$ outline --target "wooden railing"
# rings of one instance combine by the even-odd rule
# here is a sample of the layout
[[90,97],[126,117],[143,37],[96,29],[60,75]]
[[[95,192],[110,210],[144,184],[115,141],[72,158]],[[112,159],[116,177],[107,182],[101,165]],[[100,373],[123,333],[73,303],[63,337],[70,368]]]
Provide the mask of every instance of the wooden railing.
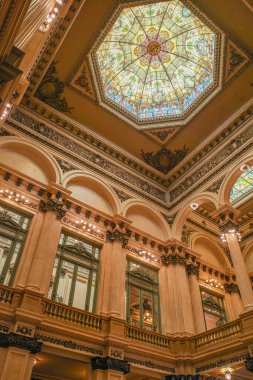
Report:
[[164,335],[159,334],[154,332],[152,332],[139,328],[134,327],[129,325],[126,325],[125,330],[125,335],[128,339],[147,344],[151,345],[164,349],[169,350],[170,348],[170,339]]
[[42,302],[43,304],[43,311],[44,315],[63,321],[69,322],[75,324],[91,329],[98,331],[101,331],[101,317],[94,314],[59,303],[50,300],[46,300]]
[[218,327],[207,332],[195,336],[195,340],[196,348],[197,350],[206,346],[208,346],[211,344],[219,343],[223,340],[234,337],[240,334],[242,334],[243,330],[241,321],[240,320],[236,320],[234,321]]

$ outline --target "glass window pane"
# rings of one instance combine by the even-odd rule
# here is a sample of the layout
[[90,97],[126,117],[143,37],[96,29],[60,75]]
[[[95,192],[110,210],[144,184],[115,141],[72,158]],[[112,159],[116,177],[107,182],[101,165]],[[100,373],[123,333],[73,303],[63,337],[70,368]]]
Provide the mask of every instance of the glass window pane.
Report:
[[226,315],[224,305],[223,297],[217,294],[211,293],[213,292],[209,292],[205,289],[201,289],[201,295],[202,299],[203,309],[206,325],[207,330],[217,327],[225,323],[226,323]]
[[96,286],[97,274],[96,272],[93,272],[92,278],[91,289],[89,305],[89,310],[90,312],[94,312],[94,302],[95,292]]
[[129,318],[129,322],[133,325],[139,327],[140,325],[140,292],[139,288],[132,286],[130,286],[129,289],[129,309],[130,313]]
[[56,282],[56,274],[59,261],[58,257],[56,257],[54,264],[53,270],[50,282],[48,296],[50,298],[52,298],[53,289],[54,289]]
[[146,291],[142,291],[142,318],[143,320],[142,327],[149,330],[152,330],[153,322],[153,306],[152,293]]
[[77,270],[77,275],[75,285],[73,301],[72,306],[82,309],[86,309],[85,308],[87,293],[89,278],[90,271],[87,269],[79,266]]

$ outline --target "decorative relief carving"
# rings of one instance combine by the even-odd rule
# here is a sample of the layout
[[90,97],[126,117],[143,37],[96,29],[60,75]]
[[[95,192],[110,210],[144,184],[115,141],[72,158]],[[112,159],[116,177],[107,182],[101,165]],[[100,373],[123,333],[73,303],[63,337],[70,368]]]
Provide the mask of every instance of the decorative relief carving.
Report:
[[75,141],[62,135],[44,124],[37,121],[15,109],[12,114],[12,118],[22,124],[50,140],[54,143],[53,148],[56,148],[55,143],[75,154],[79,156],[82,164],[85,162],[86,166],[90,166],[94,171],[94,165],[90,165],[90,163],[94,164],[98,167],[117,177],[121,180],[123,180],[139,189],[143,192],[147,193],[160,200],[165,202],[165,193],[146,181],[134,175],[123,168],[118,166],[105,158],[98,156],[95,152],[91,151],[79,144]]
[[68,162],[57,157],[55,157],[56,160],[61,168],[63,172],[64,173],[74,170],[75,170],[78,168],[74,166]]
[[222,367],[227,367],[234,363],[238,363],[242,362],[246,360],[250,357],[249,353],[245,353],[243,354],[218,360],[196,368],[196,373],[203,372],[207,372],[211,369]]
[[232,282],[230,283],[224,283],[224,288],[226,292],[231,294],[232,293],[239,293],[239,289],[238,285]]
[[[249,143],[253,136],[253,129],[249,127],[249,129],[237,136],[236,140],[230,141],[226,147],[204,164],[198,169],[189,176],[185,178],[183,182],[171,191],[170,192],[170,200],[173,201],[182,196],[183,193],[192,188],[191,192],[189,192],[188,195],[192,192],[196,190],[196,186],[194,189],[193,187],[198,181],[208,174],[219,165],[224,161],[232,154],[234,154],[237,149],[241,151],[236,155],[229,161],[221,167],[215,172],[214,172],[207,178],[199,184],[197,188],[201,186],[207,181],[216,175],[228,165],[239,157],[253,146],[253,142]],[[248,144],[244,149],[240,149],[243,144],[247,142]]]
[[199,276],[199,274],[200,268],[199,270],[199,265],[194,263],[188,263],[186,266],[186,268],[188,275],[196,275],[198,279]]
[[173,153],[171,150],[164,147],[156,152],[156,153],[153,152],[145,153],[142,149],[141,152],[142,157],[146,163],[152,166],[156,169],[165,174],[166,174],[180,162],[186,155],[188,151],[184,145],[183,149],[177,150]]
[[187,262],[187,260],[184,253],[184,247],[178,244],[179,243],[173,243],[168,249],[168,253],[162,255],[161,257],[161,261],[163,265],[167,266],[171,264],[174,265],[180,264],[181,265],[186,266]]
[[75,89],[82,95],[84,95],[91,99],[96,101],[96,96],[90,71],[89,69],[89,65],[87,59],[85,59],[74,76],[70,83],[70,86]]
[[109,357],[101,358],[103,357],[95,357],[91,359],[92,369],[95,370],[112,370],[124,373],[125,375],[130,372],[130,364],[126,361],[128,360],[121,360]]
[[44,200],[40,200],[39,209],[40,212],[44,213],[48,212],[52,212],[56,214],[56,219],[59,220],[65,216],[66,212],[63,208],[65,206],[61,203],[57,202],[56,201],[52,199],[49,199],[45,201]]
[[10,333],[8,334],[0,333],[0,347],[7,348],[11,346],[11,347],[15,347],[21,349],[30,351],[32,354],[36,354],[40,352],[43,343],[38,341],[34,338],[16,334],[17,333]]
[[228,82],[233,76],[238,75],[242,68],[248,63],[249,59],[249,57],[237,46],[230,40],[228,40],[227,45],[226,61],[225,68],[225,75],[224,73],[225,82]]
[[121,202],[123,202],[127,200],[133,198],[121,190],[117,189],[113,187],[113,189],[117,195]]
[[169,215],[162,214],[165,219],[170,226],[172,226],[175,220],[177,213],[176,213],[171,216],[167,216]]
[[64,91],[65,83],[57,77],[57,73],[56,64],[59,62],[53,61],[42,80],[40,84],[35,93],[36,97],[57,110],[66,113],[70,113],[73,108],[68,106],[66,98],[61,96]]
[[180,127],[171,127],[173,128],[166,129],[148,130],[147,129],[144,133],[156,141],[157,141],[162,144],[166,144],[170,139],[177,131]]
[[207,191],[211,191],[210,192],[218,194],[220,188],[223,180],[224,178],[223,176],[222,178],[216,181],[210,186],[208,187]]
[[248,371],[253,372],[253,357],[248,357],[250,358],[247,358],[245,362],[245,366]]
[[[63,223],[72,227],[73,228],[81,230],[83,230],[83,226],[82,223],[78,223],[78,224],[70,218],[66,217],[65,216],[62,220]],[[101,239],[102,240],[106,239],[105,238],[104,234],[95,230],[91,229],[90,230],[88,233],[86,229],[85,232],[86,233],[87,233],[97,237]]]
[[[202,375],[198,374],[188,374],[190,375],[181,374],[177,375],[173,374],[174,375],[169,375],[165,376],[165,379],[168,380],[202,380],[207,379],[205,378],[207,377],[202,377]],[[210,377],[206,378],[209,379],[210,379]],[[213,377],[212,379],[214,379]]]
[[148,360],[148,361],[135,358],[129,357],[125,357],[125,361],[126,360],[130,363],[139,365],[144,366],[148,368],[151,368],[159,370],[166,372],[170,372],[175,373],[175,368],[171,367],[164,366],[153,362]]
[[99,349],[87,346],[84,346],[78,343],[74,342],[70,340],[65,340],[52,337],[43,335],[41,334],[36,334],[35,337],[35,339],[39,340],[45,343],[50,343],[56,345],[63,346],[63,347],[84,352],[86,352],[97,355],[103,355],[103,351]]
[[184,225],[182,231],[181,241],[184,243],[189,244],[190,240],[190,239],[192,235],[192,234],[196,231],[188,226]]
[[4,129],[5,128],[0,127],[0,136],[12,136],[12,134]]
[[127,244],[128,244],[129,238],[128,234],[124,226],[120,227],[119,225],[114,228],[112,227],[106,231],[106,241],[110,243],[119,242],[121,243],[123,248],[126,248]]

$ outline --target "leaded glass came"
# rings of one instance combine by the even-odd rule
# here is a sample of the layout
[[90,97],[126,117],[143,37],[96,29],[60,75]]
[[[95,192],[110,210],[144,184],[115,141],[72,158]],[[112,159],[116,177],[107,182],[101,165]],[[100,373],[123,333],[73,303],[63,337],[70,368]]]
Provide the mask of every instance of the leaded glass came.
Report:
[[118,106],[119,110],[124,110],[138,120],[142,122],[169,118],[173,119],[182,116],[214,84],[217,40],[216,34],[182,2],[178,0],[172,0],[125,7],[114,21],[108,33],[102,40],[95,54],[97,66],[104,97],[112,104]]
[[98,246],[88,241],[62,233],[60,239],[57,254],[54,265],[49,292],[49,298],[65,304],[91,312],[95,312],[95,304],[97,287],[97,283],[99,260],[100,250]]
[[253,169],[251,168],[246,171],[246,172],[241,174],[241,175],[237,180],[234,185],[231,192],[230,197],[231,202],[233,202],[239,199],[252,192],[253,194]]
[[152,331],[159,332],[159,325],[160,327],[159,317],[160,313],[159,308],[159,294],[158,271],[131,261],[127,262],[126,282],[127,304],[127,322],[132,325]]
[[29,218],[22,214],[1,204],[0,207],[0,283],[6,285],[10,286],[12,285],[16,270],[20,259],[29,225]]

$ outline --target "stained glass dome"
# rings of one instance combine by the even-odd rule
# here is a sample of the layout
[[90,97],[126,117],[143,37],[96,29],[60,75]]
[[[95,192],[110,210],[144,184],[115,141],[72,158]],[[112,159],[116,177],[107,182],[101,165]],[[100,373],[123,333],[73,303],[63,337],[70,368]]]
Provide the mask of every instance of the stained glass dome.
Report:
[[230,197],[231,202],[233,202],[252,192],[253,194],[253,168],[250,168],[238,178],[233,187],[231,192]]
[[217,34],[198,17],[193,12],[189,7],[179,0],[173,0],[148,3],[140,1],[138,6],[132,4],[120,9],[101,38],[93,56],[95,62],[103,99],[123,112],[141,123],[167,119],[171,120],[184,117],[186,113],[193,109],[216,84]]

